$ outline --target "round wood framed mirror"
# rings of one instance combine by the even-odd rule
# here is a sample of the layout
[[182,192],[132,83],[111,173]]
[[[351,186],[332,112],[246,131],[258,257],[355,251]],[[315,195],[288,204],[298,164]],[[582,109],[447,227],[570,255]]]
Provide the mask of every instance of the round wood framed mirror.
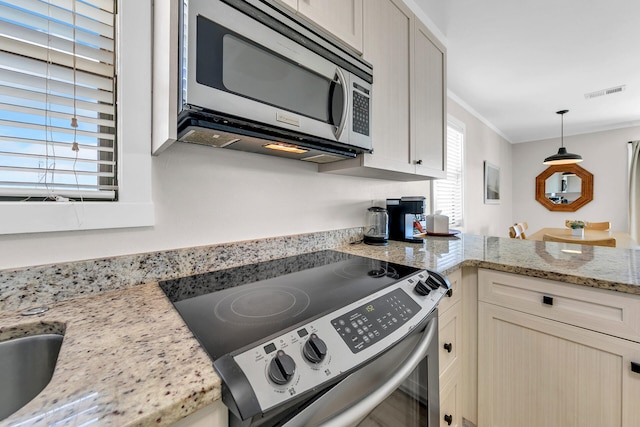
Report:
[[593,174],[576,164],[569,164],[567,165],[552,165],[536,177],[536,200],[551,211],[568,212],[574,212],[591,201],[593,200]]

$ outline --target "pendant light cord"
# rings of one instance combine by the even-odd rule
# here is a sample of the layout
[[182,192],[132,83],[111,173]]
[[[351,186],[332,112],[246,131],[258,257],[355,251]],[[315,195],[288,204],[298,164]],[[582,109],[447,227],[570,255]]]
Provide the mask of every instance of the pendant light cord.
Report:
[[561,114],[561,147],[564,147],[564,137],[563,135],[564,131],[564,114]]
[[561,115],[561,147],[564,147],[564,114],[565,114],[570,110],[560,110],[555,113]]
[[543,163],[547,165],[553,165],[570,164],[577,163],[582,161],[582,157],[578,154],[568,153],[564,145],[564,114],[570,110],[560,110],[555,113],[561,115],[561,146],[558,151],[558,153],[550,156],[545,159]]

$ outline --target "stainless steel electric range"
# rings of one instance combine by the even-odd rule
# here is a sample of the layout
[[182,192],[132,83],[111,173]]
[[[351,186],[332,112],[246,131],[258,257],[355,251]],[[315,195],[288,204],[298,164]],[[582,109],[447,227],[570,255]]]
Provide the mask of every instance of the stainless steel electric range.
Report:
[[434,272],[334,251],[321,251],[162,282],[160,286],[210,357],[223,382],[223,400],[230,411],[230,426],[278,426],[355,425],[371,415],[393,395],[409,401],[409,408],[418,425],[438,425],[437,305],[450,286],[446,278]]

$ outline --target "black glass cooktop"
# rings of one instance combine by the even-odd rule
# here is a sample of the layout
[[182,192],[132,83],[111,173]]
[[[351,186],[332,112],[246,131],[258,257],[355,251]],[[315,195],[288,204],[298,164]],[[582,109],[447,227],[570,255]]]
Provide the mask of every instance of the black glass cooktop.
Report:
[[333,311],[379,290],[420,269],[333,251],[321,251],[161,282],[160,286],[210,356],[215,359],[323,314]]

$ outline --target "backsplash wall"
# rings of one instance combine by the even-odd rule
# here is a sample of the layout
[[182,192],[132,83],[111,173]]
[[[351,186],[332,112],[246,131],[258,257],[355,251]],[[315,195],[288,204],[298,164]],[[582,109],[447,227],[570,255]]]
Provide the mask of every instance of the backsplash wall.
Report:
[[78,297],[93,295],[104,292],[129,288],[137,285],[192,275],[320,250],[329,249],[360,241],[362,237],[362,227],[356,228],[255,240],[174,250],[153,252],[107,258],[5,270],[0,271],[0,311],[22,310]]

